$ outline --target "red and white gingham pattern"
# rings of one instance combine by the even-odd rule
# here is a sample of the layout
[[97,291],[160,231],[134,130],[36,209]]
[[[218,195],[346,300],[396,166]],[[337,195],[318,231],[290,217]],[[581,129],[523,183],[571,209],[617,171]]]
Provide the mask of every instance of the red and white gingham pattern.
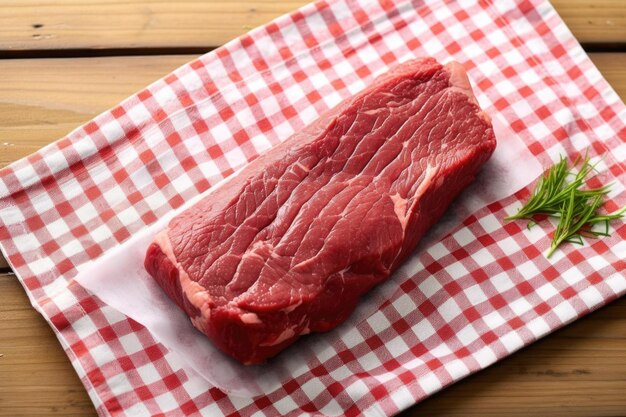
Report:
[[[581,247],[568,246],[548,260],[540,252],[549,245],[548,229],[501,221],[505,215],[516,212],[528,189],[481,209],[437,244],[421,252],[401,269],[395,291],[379,299],[376,310],[332,343],[298,345],[314,351],[316,360],[298,365],[279,389],[256,398],[239,398],[225,394],[185,368],[175,353],[167,351],[141,326],[101,302],[72,281],[80,267],[213,184],[359,89],[395,62],[415,56],[432,55],[444,61],[451,57],[466,64],[483,108],[515,135],[521,136],[534,156],[545,165],[562,152],[572,156],[589,147],[594,154],[604,154],[603,175],[616,183],[607,209],[612,210],[625,203],[626,108],[595,68],[551,6],[545,1],[393,1],[345,0],[310,4],[186,65],[44,149],[0,171],[0,245],[36,307],[51,324],[102,416],[256,414],[391,415],[626,292],[626,225],[617,223],[612,236]],[[499,146],[507,146],[507,137],[499,137]]]

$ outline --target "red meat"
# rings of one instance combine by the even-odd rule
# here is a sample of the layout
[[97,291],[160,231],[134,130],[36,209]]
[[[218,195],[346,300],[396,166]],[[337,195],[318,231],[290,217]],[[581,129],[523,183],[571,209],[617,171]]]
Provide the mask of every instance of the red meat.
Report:
[[195,327],[207,335],[221,350],[246,364],[263,362],[309,332],[326,332],[344,321],[354,309],[361,295],[388,277],[412,251],[423,234],[440,217],[453,199],[469,184],[497,145],[489,118],[479,109],[464,70],[458,62],[444,66],[429,58],[402,63],[289,139],[257,159],[224,185],[171,221],[148,248],[144,267],[175,302],[189,315]]

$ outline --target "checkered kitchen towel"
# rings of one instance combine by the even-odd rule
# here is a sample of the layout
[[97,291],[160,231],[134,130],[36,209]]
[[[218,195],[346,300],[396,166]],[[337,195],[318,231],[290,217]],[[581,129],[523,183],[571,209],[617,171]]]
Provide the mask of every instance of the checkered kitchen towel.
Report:
[[200,193],[371,81],[373,76],[399,60],[425,55],[462,61],[469,70],[478,99],[488,113],[508,127],[511,134],[497,139],[506,148],[509,136],[521,137],[534,158],[545,166],[560,153],[575,154],[587,148],[604,156],[603,175],[616,184],[607,209],[612,210],[625,203],[626,130],[624,105],[595,68],[551,6],[545,1],[340,0],[311,4],[258,29],[186,65],[44,149],[0,171],[0,245],[38,311],[51,323],[101,416],[177,415],[276,415],[308,413],[330,415],[391,415],[625,293],[626,289],[626,225],[617,222],[612,236],[581,247],[569,245],[548,261],[541,252],[549,246],[548,228],[528,230],[518,222],[503,223],[502,217],[517,210],[529,188],[478,210],[438,243],[419,253],[398,281],[397,290],[380,302],[376,312],[293,371],[277,390],[256,398],[241,398],[226,394],[183,367],[179,357],[156,342],[146,329],[98,300],[73,281],[77,270],[188,199]]

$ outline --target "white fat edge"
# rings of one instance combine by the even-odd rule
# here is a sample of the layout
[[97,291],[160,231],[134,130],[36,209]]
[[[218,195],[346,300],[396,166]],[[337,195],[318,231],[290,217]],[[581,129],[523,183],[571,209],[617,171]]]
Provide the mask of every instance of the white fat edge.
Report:
[[198,283],[192,280],[177,260],[174,254],[168,234],[168,227],[156,235],[154,241],[172,264],[177,268],[181,287],[184,296],[188,299],[191,304],[200,310],[201,316],[191,317],[191,321],[195,327],[204,332],[206,331],[206,324],[210,319],[211,314],[210,307],[211,298],[207,290]]
[[260,319],[256,313],[251,312],[247,312],[245,313],[241,313],[239,317],[243,323],[248,324],[261,324],[262,320]]
[[302,300],[299,300],[297,303],[290,305],[280,310],[281,311],[287,313],[289,313],[293,311],[300,306],[303,302]]
[[430,185],[438,170],[435,166],[428,164],[424,174],[424,178],[418,187],[410,207],[407,207],[407,199],[402,197],[399,193],[389,196],[394,204],[394,211],[401,225],[403,232],[405,232],[409,217],[415,206],[421,199]]
[[[260,343],[259,346],[273,346],[278,344],[295,336],[303,335],[307,334],[311,331],[308,326],[308,320],[306,317],[302,317],[299,323],[293,325],[287,328],[281,332],[275,340],[268,342]],[[307,320],[307,325],[298,333],[296,333],[295,329],[302,325]]]

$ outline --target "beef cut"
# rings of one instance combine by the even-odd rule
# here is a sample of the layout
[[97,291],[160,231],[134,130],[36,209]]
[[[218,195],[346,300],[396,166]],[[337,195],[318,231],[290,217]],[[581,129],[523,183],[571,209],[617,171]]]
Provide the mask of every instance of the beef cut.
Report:
[[222,351],[246,364],[262,363],[307,333],[328,331],[347,319],[364,293],[391,275],[413,249],[430,226],[437,221],[454,198],[469,184],[497,145],[489,117],[479,109],[463,67],[455,61],[444,66],[430,57],[400,64],[353,97],[321,116],[318,120],[249,164],[235,177],[172,220],[148,248],[144,264],[148,272],[190,318],[194,326],[208,336]]

